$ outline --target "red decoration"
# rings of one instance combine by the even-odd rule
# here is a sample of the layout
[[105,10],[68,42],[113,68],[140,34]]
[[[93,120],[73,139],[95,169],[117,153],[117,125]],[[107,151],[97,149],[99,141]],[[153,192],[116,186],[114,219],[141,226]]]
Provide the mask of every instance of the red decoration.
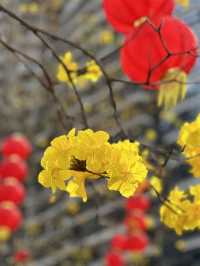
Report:
[[9,201],[14,203],[17,205],[19,205],[24,201],[25,197],[25,189],[23,185],[18,181],[14,178],[5,178],[7,179],[3,179],[2,183],[0,183],[0,202],[7,201]]
[[124,235],[120,234],[116,234],[113,238],[111,242],[111,245],[113,249],[125,250],[126,248],[127,241],[127,237]]
[[103,0],[103,7],[105,11],[106,16],[108,20],[117,31],[121,32],[126,34],[130,32],[134,29],[134,23],[145,17],[146,17],[153,23],[157,25],[160,24],[161,18],[168,15],[171,15],[173,11],[175,5],[173,0],[140,0],[136,2],[132,0]]
[[14,261],[17,263],[23,263],[28,261],[30,257],[30,252],[28,250],[24,249],[17,251],[14,256]]
[[123,260],[122,256],[115,252],[111,251],[107,253],[106,258],[106,266],[125,266],[125,264]]
[[10,136],[6,138],[5,138],[2,144],[2,152],[5,157],[12,155],[17,155],[23,159],[27,159],[31,153],[32,152],[32,148],[30,143],[27,139],[27,138],[21,135],[14,134]]
[[146,234],[141,232],[137,232],[139,233],[132,234],[132,235],[128,237],[127,244],[127,249],[130,251],[136,251],[140,252],[144,251],[147,247],[149,243],[149,242],[148,238]]
[[16,156],[12,156],[7,158],[6,158],[0,162],[0,177],[5,178],[9,177],[13,177],[22,182],[24,181],[26,176],[27,176],[28,172],[27,164],[23,160]]
[[[160,31],[162,38],[159,34],[152,26],[147,23],[139,30],[137,35],[132,39],[128,38],[124,46],[121,50],[121,62],[124,73],[132,80],[139,83],[150,83],[160,82],[170,68],[178,68],[187,73],[189,73],[196,62],[197,56],[197,48],[198,44],[196,36],[192,31],[185,23],[178,19],[173,17],[165,17],[162,21],[162,26]],[[172,55],[166,58],[167,52],[165,49],[165,45]],[[158,89],[155,85],[149,88]],[[154,68],[150,76],[149,71]]]
[[149,198],[141,194],[139,195],[137,195],[130,198],[126,201],[126,210],[129,212],[137,210],[143,211],[147,211],[150,207],[150,202]]
[[15,231],[21,226],[22,222],[22,216],[20,211],[17,207],[17,206],[10,202],[4,202],[0,203],[0,231],[2,226],[2,228],[8,228],[11,232]]
[[140,230],[145,231],[148,229],[148,225],[147,220],[144,214],[142,213],[137,213],[139,212],[131,214],[130,214],[125,218],[124,223],[129,231],[131,231],[131,232]]

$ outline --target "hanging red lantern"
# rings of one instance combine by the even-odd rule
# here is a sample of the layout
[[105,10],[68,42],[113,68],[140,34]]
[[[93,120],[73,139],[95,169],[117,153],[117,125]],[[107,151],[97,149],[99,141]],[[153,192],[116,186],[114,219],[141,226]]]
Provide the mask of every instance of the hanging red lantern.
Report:
[[145,215],[144,214],[140,212],[135,212],[137,213],[128,214],[124,221],[124,223],[126,226],[129,232],[137,231],[139,230],[146,231],[148,228],[148,222]]
[[21,226],[22,222],[22,215],[20,211],[17,207],[16,205],[15,205],[11,202],[1,202],[0,205],[0,238],[1,240],[1,236],[9,236],[10,233],[16,231]]
[[9,177],[13,177],[17,179],[18,181],[23,182],[25,179],[28,173],[28,168],[26,162],[16,156],[10,156],[12,157],[4,158],[0,163],[0,177],[5,178]]
[[32,147],[30,143],[26,137],[22,135],[16,134],[14,134],[10,136],[6,138],[5,138],[2,144],[2,152],[5,157],[7,157],[11,155],[17,155],[23,159],[27,159],[30,155],[32,151]]
[[14,255],[14,262],[19,263],[23,263],[27,262],[30,258],[30,254],[29,250],[25,249],[20,249],[22,250],[18,250]]
[[148,197],[144,195],[140,194],[138,195],[136,195],[126,200],[126,209],[128,213],[130,213],[137,210],[138,212],[138,210],[143,212],[148,210],[150,207],[150,201]]
[[133,234],[132,235],[128,237],[127,244],[127,250],[131,251],[142,252],[148,247],[149,241],[147,235],[147,234],[140,232]]
[[172,13],[175,5],[174,0],[141,0],[136,3],[135,1],[131,0],[103,0],[103,8],[105,12],[106,16],[108,20],[117,31],[127,34],[131,32],[134,28],[145,22],[147,18],[154,24],[158,25],[162,17],[173,14]]
[[127,240],[127,236],[121,234],[117,234],[112,238],[111,243],[111,245],[113,249],[124,250],[126,249]]
[[[185,84],[187,80],[187,75],[189,74],[197,59],[197,50],[198,42],[196,36],[186,24],[180,20],[174,17],[164,17],[162,21],[161,27],[159,32],[153,27],[149,23],[145,23],[142,28],[133,39],[128,38],[121,50],[121,63],[124,73],[133,81],[144,85],[150,89],[161,89],[160,96],[159,105],[163,103],[173,102],[176,104],[178,98],[183,98],[185,94]],[[173,82],[175,80],[178,81],[170,84],[169,82]],[[163,98],[168,97],[166,100]]]
[[25,189],[23,185],[18,181],[14,178],[4,178],[0,184],[0,202],[7,201],[9,201],[14,203],[17,205],[19,205],[24,201],[25,197]]
[[125,263],[122,256],[116,252],[112,251],[109,251],[106,256],[106,266],[125,266]]

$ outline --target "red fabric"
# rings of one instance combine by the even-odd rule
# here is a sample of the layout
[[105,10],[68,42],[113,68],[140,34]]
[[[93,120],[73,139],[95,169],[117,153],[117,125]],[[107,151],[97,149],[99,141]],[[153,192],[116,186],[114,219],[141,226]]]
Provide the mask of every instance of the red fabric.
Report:
[[126,34],[132,31],[134,27],[134,22],[142,17],[146,16],[155,24],[159,24],[162,17],[167,15],[171,15],[173,11],[175,5],[174,0],[141,0],[137,1],[129,0],[103,0],[103,8],[105,12],[106,16],[108,20],[117,31],[121,32]]
[[17,205],[19,205],[24,201],[25,197],[25,189],[23,185],[19,182],[16,180],[12,180],[8,178],[5,178],[1,184],[0,182],[0,202],[7,201],[9,201],[14,203]]
[[136,233],[128,237],[127,245],[127,249],[130,251],[136,251],[140,252],[144,251],[147,247],[149,243],[149,241],[147,235],[147,234],[140,232],[141,233]]
[[122,256],[116,252],[111,251],[107,253],[106,258],[106,266],[125,266],[125,262],[123,260]]
[[[151,83],[159,82],[170,68],[180,68],[187,73],[190,72],[196,61],[196,57],[197,53],[196,49],[199,44],[195,35],[192,31],[185,23],[178,19],[173,17],[166,17],[162,19],[161,34],[163,41],[172,54],[177,53],[181,53],[192,50],[193,55],[189,54],[185,54],[173,55],[164,62],[160,64],[167,54],[158,32],[147,23],[137,30],[138,31],[134,38],[130,35],[127,39],[121,51],[121,63],[123,71],[132,81],[140,83],[146,83],[150,68],[159,65],[151,75],[149,81]],[[152,86],[149,88],[155,89],[158,87]]]
[[2,152],[5,157],[12,155],[17,155],[23,159],[27,159],[31,153],[32,152],[32,148],[30,142],[23,136],[13,135],[4,139],[3,143],[2,144]]
[[113,238],[111,242],[111,245],[113,249],[125,250],[126,248],[127,240],[127,236],[120,234],[116,234]]
[[14,156],[15,157],[10,157],[3,159],[0,163],[0,177],[2,178],[13,177],[17,179],[19,181],[24,181],[28,173],[28,168],[26,163],[18,157]]
[[125,205],[127,211],[130,212],[137,210],[143,211],[147,211],[150,207],[150,202],[149,198],[141,194],[142,195],[137,195],[132,197],[128,199],[127,198],[126,205],[126,207]]
[[[22,222],[22,215],[19,209],[14,204],[8,207],[4,204],[6,203],[0,203],[0,227],[3,226],[8,227],[11,231],[15,231],[21,226]],[[9,204],[11,204],[10,202]]]

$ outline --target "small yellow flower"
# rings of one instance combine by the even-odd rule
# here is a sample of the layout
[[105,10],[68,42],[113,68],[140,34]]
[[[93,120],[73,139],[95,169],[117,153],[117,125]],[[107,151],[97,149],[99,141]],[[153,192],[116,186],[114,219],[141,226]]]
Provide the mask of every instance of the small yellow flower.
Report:
[[176,3],[187,9],[188,7],[189,9],[190,1],[190,0],[176,0]]
[[179,135],[177,142],[182,148],[184,154],[187,159],[187,161],[192,167],[192,172],[195,177],[200,177],[200,166],[199,168],[200,162],[200,115],[198,115],[194,122],[184,124],[181,129]]
[[[162,184],[162,180],[159,178],[155,176],[153,176],[152,178],[151,176],[150,183],[153,187],[158,193],[162,193],[163,188]],[[156,194],[155,191],[152,191],[152,193],[155,197]]]
[[100,32],[100,36],[99,37],[100,43],[105,44],[109,44],[113,43],[114,39],[114,35],[113,35],[112,31],[108,30],[103,30],[105,31]]
[[91,62],[87,62],[86,67],[86,73],[82,76],[84,77],[88,80],[93,81],[91,82],[96,82],[101,78],[102,74],[102,72],[100,68],[96,63],[95,61],[89,61]]
[[[77,76],[78,64],[74,61],[73,56],[71,52],[66,52],[61,58],[62,62],[66,65],[67,68],[70,72],[70,76],[74,83],[78,82],[77,81]],[[57,79],[62,82],[69,82],[69,78],[68,74],[62,64],[59,64],[58,66],[57,75]]]

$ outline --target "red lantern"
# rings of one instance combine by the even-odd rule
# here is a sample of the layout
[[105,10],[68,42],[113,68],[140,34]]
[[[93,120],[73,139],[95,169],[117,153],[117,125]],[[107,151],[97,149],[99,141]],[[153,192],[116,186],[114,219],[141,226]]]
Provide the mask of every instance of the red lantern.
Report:
[[16,156],[12,156],[7,158],[6,158],[0,162],[0,177],[5,178],[9,177],[13,177],[22,182],[24,181],[26,176],[27,176],[28,172],[27,164],[23,160]]
[[25,197],[25,189],[23,185],[18,181],[14,178],[5,178],[7,179],[3,179],[2,183],[0,183],[0,202],[7,201],[9,201],[14,203],[17,205],[19,205],[24,201]]
[[5,157],[7,157],[11,155],[17,155],[23,159],[27,159],[31,153],[32,152],[32,148],[30,143],[27,139],[27,138],[21,135],[15,134],[14,134],[10,136],[6,138],[5,138],[2,144],[2,152]]
[[112,238],[111,245],[113,249],[124,250],[126,249],[127,239],[128,238],[124,235],[121,234],[117,234]]
[[132,235],[128,237],[127,246],[127,250],[131,251],[135,251],[140,252],[144,251],[147,247],[149,243],[149,241],[147,235],[144,233],[141,232],[139,233],[132,234]]
[[30,252],[28,250],[24,249],[17,251],[14,256],[14,261],[17,263],[24,263],[28,261],[30,257]]
[[144,214],[142,213],[137,213],[139,212],[131,214],[130,214],[125,218],[124,223],[129,231],[131,231],[131,232],[140,230],[145,231],[148,229],[148,223],[146,218]]
[[[124,73],[133,81],[139,83],[147,83],[149,88],[158,89],[159,87],[152,84],[153,83],[161,81],[167,74],[170,69],[179,69],[187,74],[190,72],[196,61],[198,44],[196,36],[186,24],[177,18],[171,17],[166,17],[162,19],[162,25],[160,30],[161,36],[149,23],[145,23],[142,28],[143,29],[138,30],[138,34],[132,39],[128,38],[124,46],[121,50],[121,63]],[[170,51],[171,55],[168,55],[166,48]]]
[[117,31],[127,34],[133,30],[134,26],[138,26],[148,18],[151,22],[157,25],[159,24],[162,17],[173,14],[172,13],[175,5],[173,0],[141,0],[136,3],[135,1],[131,0],[103,0],[103,7],[105,11],[106,16],[108,20]]
[[17,206],[10,202],[1,202],[0,205],[0,233],[1,231],[6,229],[12,232],[18,230],[22,223],[22,216],[20,211],[17,207]]
[[138,195],[134,196],[130,198],[126,201],[126,209],[128,212],[132,212],[138,210],[143,212],[148,210],[150,207],[150,202],[149,198],[143,195]]
[[106,258],[106,266],[125,266],[125,264],[123,260],[122,256],[115,252],[111,251],[107,253]]

